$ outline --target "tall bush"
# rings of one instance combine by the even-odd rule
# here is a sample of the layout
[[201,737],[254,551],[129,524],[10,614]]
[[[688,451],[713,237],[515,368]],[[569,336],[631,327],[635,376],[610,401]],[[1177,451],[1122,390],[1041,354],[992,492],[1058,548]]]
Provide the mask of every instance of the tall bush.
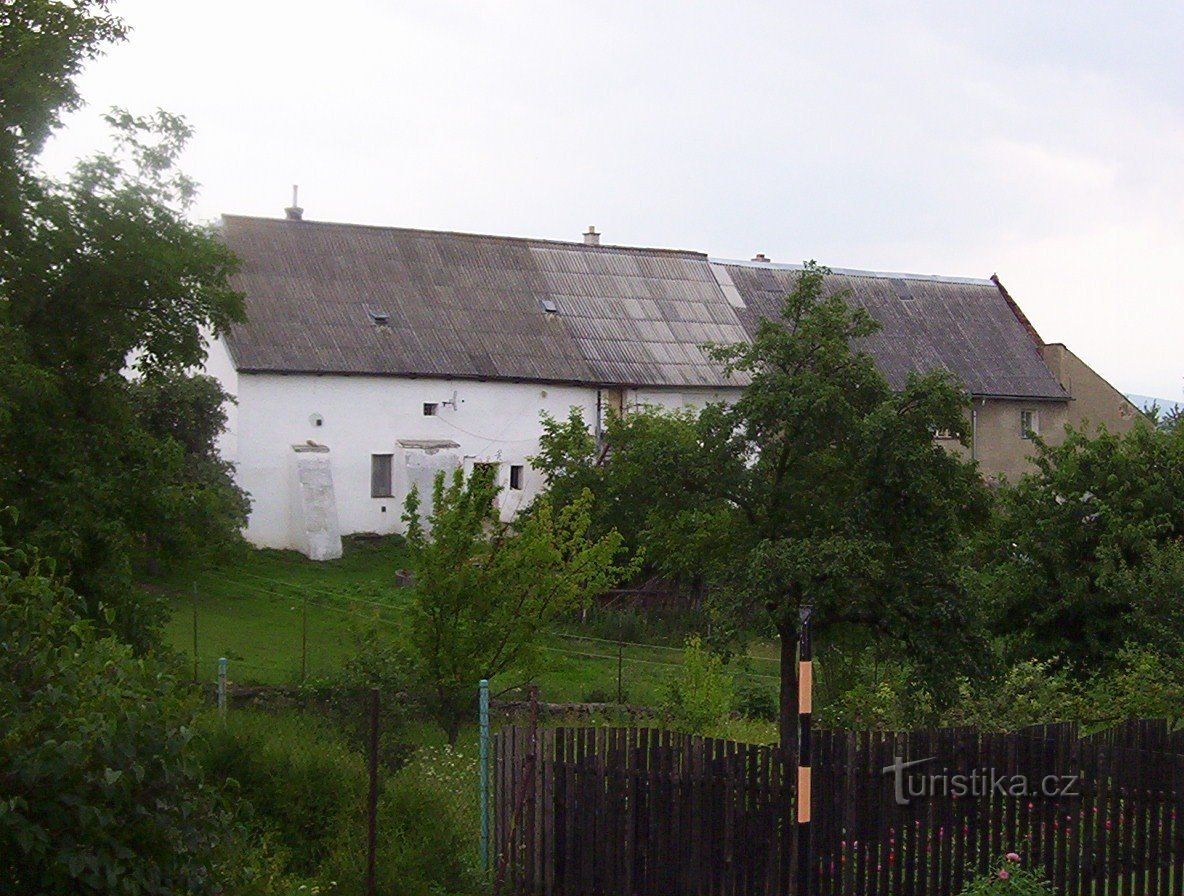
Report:
[[165,665],[151,655],[139,656],[113,636],[102,637],[82,614],[82,602],[34,555],[0,546],[0,780],[0,878],[5,894],[39,896],[119,893],[123,896],[172,892],[198,894],[217,892],[221,882],[220,862],[235,834],[233,817],[221,807],[217,794],[204,784],[190,754],[192,702],[183,695]]
[[663,715],[675,728],[692,733],[702,733],[726,720],[734,701],[734,683],[719,654],[707,650],[698,636],[689,636],[686,641],[683,656],[682,669],[674,674],[668,682],[662,706]]

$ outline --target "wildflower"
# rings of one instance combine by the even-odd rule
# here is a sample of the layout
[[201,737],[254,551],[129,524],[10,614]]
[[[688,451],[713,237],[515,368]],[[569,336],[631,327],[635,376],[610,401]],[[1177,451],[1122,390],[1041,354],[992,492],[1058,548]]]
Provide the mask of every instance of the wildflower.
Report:
[[997,876],[1001,880],[1008,880],[1010,877],[1010,873],[1005,869],[1000,869]]
[[1021,861],[1020,855],[1014,852],[1008,852],[1005,857],[1008,861],[1017,863]]

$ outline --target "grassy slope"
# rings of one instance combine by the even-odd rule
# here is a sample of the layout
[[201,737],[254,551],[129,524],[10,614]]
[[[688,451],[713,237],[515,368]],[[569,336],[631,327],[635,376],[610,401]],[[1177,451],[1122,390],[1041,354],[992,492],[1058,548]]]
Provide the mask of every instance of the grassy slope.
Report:
[[342,559],[317,564],[294,552],[266,550],[248,552],[231,562],[173,576],[160,584],[168,589],[172,614],[165,631],[166,641],[192,661],[193,651],[194,612],[196,607],[199,677],[209,679],[215,675],[218,657],[229,658],[233,681],[274,684],[298,681],[301,671],[303,631],[307,630],[307,674],[313,677],[334,672],[355,649],[359,635],[371,629],[397,634],[400,592],[394,585],[394,575],[404,560],[403,547],[394,540],[349,543]]
[[[231,562],[175,576],[156,584],[167,589],[172,610],[165,640],[192,662],[194,611],[197,607],[198,677],[208,681],[214,679],[219,656],[230,659],[230,679],[242,683],[283,684],[300,680],[303,618],[307,612],[307,674],[312,677],[333,673],[357,649],[360,636],[372,630],[385,637],[398,638],[402,592],[394,585],[395,572],[405,564],[405,552],[398,539],[347,542],[344,558],[317,564],[293,552],[265,550],[248,552]],[[617,689],[617,646],[600,626],[569,622],[545,640],[545,667],[538,680],[542,699],[556,702],[583,701],[593,697],[615,700]],[[650,706],[659,702],[664,684],[681,664],[679,626],[624,635],[628,639],[647,642],[623,647],[623,688],[626,701]],[[753,646],[754,668],[765,684],[775,687],[776,653],[771,644]]]

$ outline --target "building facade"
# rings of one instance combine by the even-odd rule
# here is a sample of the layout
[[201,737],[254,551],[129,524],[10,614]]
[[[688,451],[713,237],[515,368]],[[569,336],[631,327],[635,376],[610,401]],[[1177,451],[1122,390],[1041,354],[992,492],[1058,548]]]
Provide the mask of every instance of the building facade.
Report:
[[[235,284],[245,294],[248,321],[211,343],[207,369],[235,399],[221,447],[253,503],[246,535],[257,546],[297,549],[322,560],[339,555],[341,534],[402,532],[402,505],[411,488],[428,489],[437,472],[496,464],[502,516],[509,519],[544,486],[529,462],[538,449],[542,413],[564,418],[574,406],[594,428],[611,412],[646,404],[674,410],[734,399],[743,387],[709,358],[703,346],[747,340],[762,317],[775,317],[801,266],[715,260],[702,253],[601,245],[592,231],[579,243],[226,216],[222,235],[243,263]],[[1116,428],[1125,412],[1089,375],[1104,383],[1071,353],[1044,346],[998,281],[835,270],[825,282],[876,317],[882,329],[861,343],[895,387],[913,371],[949,369],[972,396],[969,449],[986,476],[1014,478],[1026,470],[1032,431],[1054,440],[1075,417],[1073,389],[1082,389],[1091,420]]]

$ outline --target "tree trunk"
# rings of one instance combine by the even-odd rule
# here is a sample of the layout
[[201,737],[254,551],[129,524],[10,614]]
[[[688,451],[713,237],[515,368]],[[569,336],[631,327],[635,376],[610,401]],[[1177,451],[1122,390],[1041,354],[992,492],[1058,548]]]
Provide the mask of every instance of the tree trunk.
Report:
[[778,624],[778,631],[780,638],[780,660],[779,729],[781,747],[787,761],[792,759],[796,762],[798,731],[798,702],[797,697],[798,675],[798,662],[797,655],[798,627],[790,621],[784,621]]

